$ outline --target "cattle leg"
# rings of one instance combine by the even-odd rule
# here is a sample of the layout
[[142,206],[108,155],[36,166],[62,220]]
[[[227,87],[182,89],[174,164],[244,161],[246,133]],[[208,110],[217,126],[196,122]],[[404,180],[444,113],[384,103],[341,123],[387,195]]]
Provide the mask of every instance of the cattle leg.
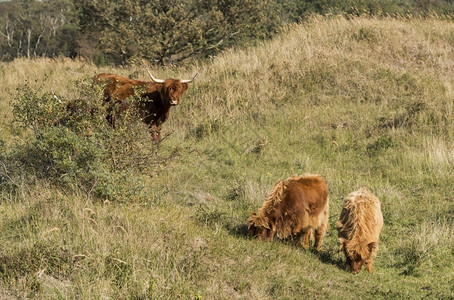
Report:
[[111,127],[114,128],[115,128],[115,125],[114,118],[111,112],[108,112],[107,116],[106,114],[106,119]]
[[104,105],[108,105],[108,106],[106,110],[106,119],[111,127],[115,129],[116,110],[115,105],[107,102],[105,102]]
[[324,226],[321,227],[316,229],[315,232],[315,243],[314,247],[316,248],[316,251],[320,251],[322,247],[322,241],[326,231],[326,227]]
[[317,252],[321,251],[322,245],[322,241],[327,229],[329,229],[329,213],[328,206],[327,204],[323,213],[323,218],[321,224],[315,231],[315,243],[314,247],[315,247]]
[[160,138],[160,133],[158,132],[154,132],[154,130],[151,134],[152,138],[152,142],[153,141],[155,142],[160,141],[161,137]]
[[302,234],[300,233],[298,233],[292,236],[292,240],[291,240],[293,245],[296,246],[301,243]]
[[160,141],[161,138],[160,133],[160,127],[156,126],[157,125],[152,125],[150,128],[151,138],[152,136],[152,141],[156,142]]
[[309,244],[311,235],[311,229],[308,230],[302,233],[302,237],[301,244],[304,249],[308,249],[309,248]]

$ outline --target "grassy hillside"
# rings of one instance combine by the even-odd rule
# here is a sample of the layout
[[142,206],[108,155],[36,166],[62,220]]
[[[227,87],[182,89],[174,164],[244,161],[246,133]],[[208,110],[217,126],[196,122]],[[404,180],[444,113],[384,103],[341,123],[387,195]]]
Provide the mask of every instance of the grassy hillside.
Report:
[[[302,299],[454,299],[454,68],[454,27],[451,22],[437,19],[426,20],[314,18],[304,24],[291,26],[279,37],[255,48],[232,49],[206,63],[182,69],[155,69],[158,77],[189,77],[196,69],[200,74],[164,127],[164,134],[170,134],[159,147],[159,154],[179,153],[165,165],[157,165],[152,176],[142,176],[133,168],[128,182],[145,186],[145,194],[135,198],[109,200],[97,197],[89,190],[56,186],[51,178],[14,177],[15,193],[1,191],[0,205],[0,298],[139,299]],[[267,243],[247,238],[245,228],[248,215],[260,207],[275,182],[291,174],[320,173],[329,184],[331,235],[325,237],[323,251],[319,254],[279,241]],[[32,88],[44,79],[44,88],[69,98],[76,93],[68,88],[72,80],[105,71],[146,79],[146,73],[141,66],[116,69],[101,69],[84,62],[61,60],[17,61],[0,65],[0,77],[4,87],[0,92],[0,137],[4,152],[27,142],[27,132],[12,124],[11,101],[18,83],[28,79]],[[381,201],[385,224],[373,276],[363,270],[357,277],[346,271],[344,255],[338,250],[335,226],[344,196],[362,186],[370,188]],[[13,171],[2,168],[3,181]]]

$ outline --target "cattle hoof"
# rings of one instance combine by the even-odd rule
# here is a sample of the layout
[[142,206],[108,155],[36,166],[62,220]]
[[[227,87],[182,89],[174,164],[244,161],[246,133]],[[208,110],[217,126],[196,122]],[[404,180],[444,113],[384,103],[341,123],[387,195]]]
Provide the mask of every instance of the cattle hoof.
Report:
[[305,245],[303,244],[301,245],[304,250],[308,250],[309,249],[309,245]]

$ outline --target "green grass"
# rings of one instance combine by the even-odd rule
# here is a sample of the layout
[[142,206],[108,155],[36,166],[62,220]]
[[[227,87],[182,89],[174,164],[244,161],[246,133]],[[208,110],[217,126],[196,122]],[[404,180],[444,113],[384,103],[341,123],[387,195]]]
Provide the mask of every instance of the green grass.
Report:
[[[437,19],[419,20],[360,18],[348,19],[314,17],[306,23],[292,26],[273,40],[253,48],[229,50],[208,62],[183,69],[155,69],[158,77],[188,77],[197,69],[199,74],[180,104],[172,110],[170,119],[163,127],[164,134],[169,134],[158,150],[164,157],[178,149],[178,154],[165,165],[157,166],[153,176],[142,176],[132,169],[128,180],[147,187],[147,194],[133,199],[115,201],[97,197],[87,189],[57,187],[51,178],[28,180],[26,175],[13,178],[18,187],[15,192],[1,191],[0,213],[0,298],[125,299],[302,299],[452,299],[454,282],[454,110],[454,81],[453,70],[454,28],[451,22]],[[331,232],[324,240],[324,248],[319,255],[277,240],[268,244],[246,237],[246,221],[251,211],[257,211],[275,182],[291,174],[320,173],[329,184]],[[77,61],[18,60],[0,66],[4,87],[0,95],[0,136],[7,148],[26,143],[27,132],[11,125],[11,101],[18,83],[28,79],[32,86],[46,74],[44,87],[69,98],[75,94],[70,80],[106,71],[147,79],[146,72],[140,65],[117,69],[99,69],[89,63]],[[338,250],[335,226],[344,196],[362,186],[369,187],[381,201],[385,224],[373,276],[364,271],[355,277],[344,268],[345,256]]]

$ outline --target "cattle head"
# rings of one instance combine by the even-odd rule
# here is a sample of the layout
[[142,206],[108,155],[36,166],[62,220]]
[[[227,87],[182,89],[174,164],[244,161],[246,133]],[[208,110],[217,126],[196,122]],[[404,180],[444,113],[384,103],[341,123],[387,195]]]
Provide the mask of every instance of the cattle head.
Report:
[[358,252],[349,248],[347,244],[348,241],[344,238],[339,238],[340,248],[344,251],[346,258],[346,262],[350,269],[353,274],[358,274],[361,270],[361,269],[364,264],[369,273],[373,273],[372,259],[378,248],[378,243],[374,242],[365,245],[364,249],[362,249],[361,253]]
[[187,79],[179,80],[170,78],[164,80],[155,78],[147,68],[148,74],[154,83],[159,83],[164,85],[161,91],[161,97],[164,102],[170,106],[178,105],[179,100],[188,89],[188,84],[194,81],[194,80],[197,75],[197,72],[192,79]]
[[257,215],[255,212],[252,212],[251,215],[248,220],[248,232],[249,236],[254,237],[256,237],[261,240],[270,240],[274,237],[275,231],[274,227],[271,223],[268,217],[262,216]]

